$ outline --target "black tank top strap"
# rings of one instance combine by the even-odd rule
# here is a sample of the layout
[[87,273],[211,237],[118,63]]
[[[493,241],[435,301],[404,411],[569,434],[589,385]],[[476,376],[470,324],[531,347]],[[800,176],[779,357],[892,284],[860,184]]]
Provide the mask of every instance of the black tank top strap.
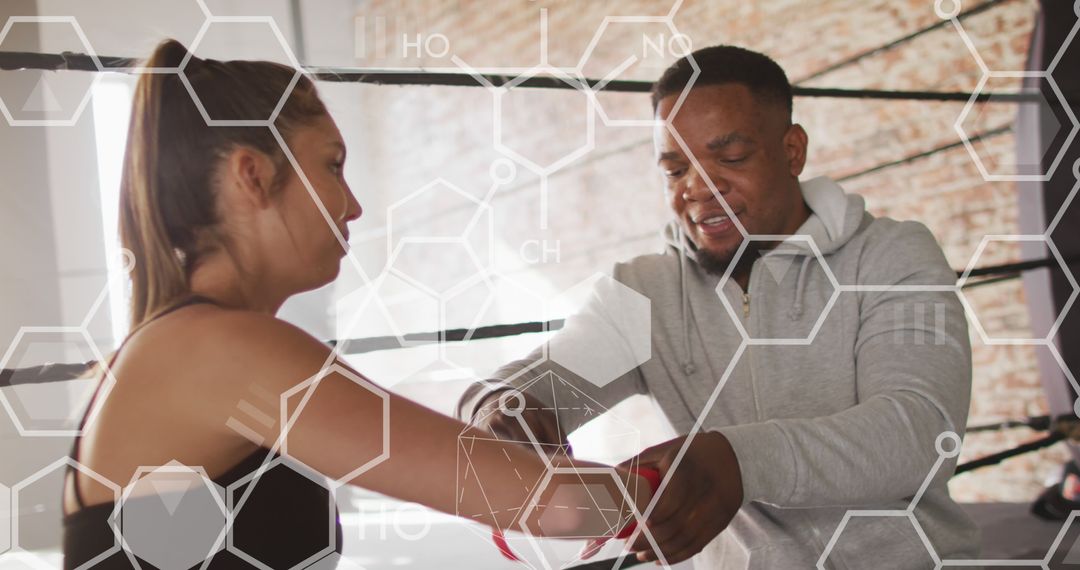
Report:
[[[73,462],[68,464],[66,472],[70,477],[73,495],[77,508],[82,510],[85,506],[78,483],[78,470],[72,465],[79,462],[81,434],[85,427],[91,410],[95,404],[103,381],[96,386],[78,426],[77,433],[74,438],[70,455]],[[199,295],[190,295],[159,313],[149,320],[143,323],[129,334],[108,360],[106,371],[111,370],[121,351],[133,334],[140,328],[153,321],[186,307],[198,304],[211,304],[219,307],[221,305],[212,299]],[[68,480],[67,475],[64,480]]]

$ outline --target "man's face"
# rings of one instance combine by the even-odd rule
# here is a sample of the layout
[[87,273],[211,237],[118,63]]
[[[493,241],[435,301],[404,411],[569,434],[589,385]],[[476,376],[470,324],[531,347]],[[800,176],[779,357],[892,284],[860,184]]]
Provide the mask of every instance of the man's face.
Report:
[[[807,216],[798,182],[805,160],[807,138],[802,128],[789,123],[786,109],[778,103],[756,100],[749,88],[740,84],[723,84],[693,88],[669,127],[657,125],[654,137],[659,167],[664,175],[666,195],[682,229],[699,250],[699,259],[708,271],[722,271],[731,260],[743,240],[742,235],[710,188],[709,180],[748,234],[788,235],[794,233]],[[656,118],[667,121],[678,98],[673,95],[660,100]],[[684,140],[686,151],[679,143],[672,130]],[[700,167],[696,168],[687,151],[696,159]]]

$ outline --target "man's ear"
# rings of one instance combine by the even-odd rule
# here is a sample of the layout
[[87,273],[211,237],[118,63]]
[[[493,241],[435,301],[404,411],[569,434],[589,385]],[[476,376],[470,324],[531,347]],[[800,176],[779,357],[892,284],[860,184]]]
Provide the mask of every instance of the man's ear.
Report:
[[797,124],[792,124],[788,129],[784,136],[783,142],[786,156],[789,164],[789,169],[791,176],[798,178],[804,169],[807,157],[808,135],[801,125]]
[[262,209],[270,207],[274,181],[276,173],[276,166],[273,160],[265,153],[247,146],[237,146],[229,154],[226,162],[227,174],[232,186],[238,190],[241,198],[257,208]]

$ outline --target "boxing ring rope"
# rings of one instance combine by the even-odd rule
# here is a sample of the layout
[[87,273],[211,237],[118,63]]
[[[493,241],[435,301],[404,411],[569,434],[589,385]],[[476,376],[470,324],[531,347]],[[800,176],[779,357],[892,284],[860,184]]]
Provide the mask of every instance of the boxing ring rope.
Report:
[[[580,79],[581,83],[574,84],[555,77],[533,76],[522,81],[515,75],[491,74],[474,75],[462,72],[331,67],[304,67],[304,71],[315,80],[330,82],[348,82],[378,85],[394,85],[479,87],[484,80],[494,86],[502,86],[514,81],[521,88],[568,89],[631,93],[649,93],[652,86],[650,81]],[[1061,107],[1062,101],[1046,101],[1041,93],[958,92],[852,89],[824,87],[807,87],[802,84],[904,44],[949,24],[943,20],[880,46],[858,53],[794,81],[792,88],[794,96],[870,100],[901,100],[955,102],[1035,102]],[[358,354],[445,342],[464,342],[560,330],[565,323],[562,319],[543,322],[501,324],[474,328],[410,333],[402,337],[388,336],[326,341],[344,354]],[[1080,441],[1080,420],[1070,416],[1055,418],[1038,416],[967,428],[968,433],[1020,428],[1049,432],[1046,437],[957,466],[956,474],[999,463],[1007,458],[1043,448],[1063,440]],[[61,53],[9,52],[0,51],[0,70],[82,71],[87,72],[128,72],[141,66],[139,60],[125,57],[99,56],[68,52]],[[0,370],[0,387],[66,381],[77,378],[96,363],[50,364],[33,368]],[[967,273],[969,277],[985,278],[966,282],[960,287],[966,289],[1017,279],[1024,271],[1058,266],[1057,258],[1048,258],[977,268]],[[841,176],[841,182],[923,158],[961,146],[963,142],[956,142]],[[981,13],[1011,0],[989,0],[956,16],[961,19]],[[972,135],[971,141],[998,136],[1012,131],[1011,124]],[[1066,93],[1064,104],[1080,106],[1078,94]],[[1064,259],[1068,267],[1080,262],[1078,255]]]

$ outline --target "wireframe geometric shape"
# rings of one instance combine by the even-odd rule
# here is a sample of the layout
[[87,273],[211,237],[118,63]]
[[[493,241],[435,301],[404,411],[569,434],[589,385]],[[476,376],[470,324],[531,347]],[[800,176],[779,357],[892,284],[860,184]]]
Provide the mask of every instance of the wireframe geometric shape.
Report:
[[[523,399],[517,396],[518,390],[547,395],[553,399],[550,409],[558,418],[570,413],[586,421],[602,415],[611,421],[614,427],[603,434],[601,442],[616,441],[633,449],[640,449],[640,433],[634,423],[609,413],[607,409],[553,372],[536,373],[526,369],[508,378],[507,383],[527,378],[516,390],[501,393],[499,398],[482,407],[474,418],[476,422],[483,421],[490,413],[500,412],[517,422],[525,436],[523,440],[506,439],[495,434],[485,437],[468,428],[460,434],[458,444],[459,470],[457,515],[471,520],[494,517],[496,509],[510,509],[521,513],[535,495],[538,485],[551,478],[551,470],[558,469],[556,459],[565,457],[565,447],[540,443],[520,414],[525,411]],[[462,509],[462,502],[473,497],[466,497],[466,483],[474,478],[482,494],[485,481],[499,480],[505,482],[505,468],[511,469],[519,478],[524,496],[522,505],[489,505],[488,510],[481,512],[470,512]],[[472,461],[472,456],[486,448],[498,448],[509,444],[521,445],[531,449],[548,467],[538,479],[525,478],[523,472],[515,469],[509,457],[507,466],[494,466]],[[550,560],[566,558],[566,554],[542,541],[534,543],[534,537],[508,537],[511,541],[528,542],[539,557],[542,568],[552,567]],[[489,540],[489,533],[480,530],[479,534]],[[611,469],[601,469],[608,477]],[[566,394],[566,399],[559,399],[561,394]],[[533,530],[540,530],[534,523]]]
[[223,497],[226,491],[210,480],[202,468],[192,468],[174,461],[159,467],[140,467],[126,488],[112,523],[121,536],[126,554],[134,567],[142,566],[136,558],[162,570],[186,570],[212,557],[224,547],[229,516]]

